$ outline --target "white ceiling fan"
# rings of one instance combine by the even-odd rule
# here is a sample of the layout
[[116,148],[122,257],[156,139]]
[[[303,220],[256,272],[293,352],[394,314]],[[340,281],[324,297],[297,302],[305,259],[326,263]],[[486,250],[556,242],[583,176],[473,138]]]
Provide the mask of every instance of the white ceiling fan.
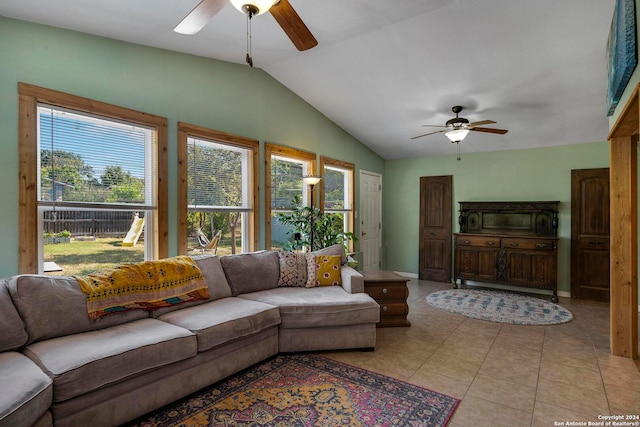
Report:
[[288,0],[202,0],[174,29],[177,33],[192,35],[197,33],[224,7],[230,2],[234,7],[248,16],[249,20],[254,16],[260,15],[269,11],[298,50],[302,51],[310,49],[316,46],[318,42],[289,2]]

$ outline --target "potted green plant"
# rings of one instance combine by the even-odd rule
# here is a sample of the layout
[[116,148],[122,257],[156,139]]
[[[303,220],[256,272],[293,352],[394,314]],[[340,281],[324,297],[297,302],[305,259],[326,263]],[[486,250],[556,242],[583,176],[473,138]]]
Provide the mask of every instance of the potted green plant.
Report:
[[43,238],[44,244],[70,243],[71,239],[71,233],[67,230],[63,230],[57,233],[47,232],[43,232]]
[[51,232],[43,232],[43,242],[45,245],[54,243],[55,234]]
[[299,196],[294,196],[294,207],[290,213],[277,213],[278,222],[293,227],[288,233],[289,239],[284,246],[284,250],[290,251],[299,249],[302,247],[310,248],[310,238],[312,232],[313,234],[313,246],[312,251],[324,248],[336,244],[342,244],[347,251],[349,241],[357,242],[357,238],[354,233],[343,231],[343,221],[339,215],[323,212],[318,208],[301,205]]
[[70,243],[71,237],[71,232],[67,230],[63,230],[56,234],[57,239],[58,239],[57,243]]

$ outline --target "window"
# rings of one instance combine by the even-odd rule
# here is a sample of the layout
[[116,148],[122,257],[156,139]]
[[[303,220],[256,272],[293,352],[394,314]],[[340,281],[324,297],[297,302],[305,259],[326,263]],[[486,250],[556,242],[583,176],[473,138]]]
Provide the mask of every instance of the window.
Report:
[[24,179],[20,183],[20,272],[45,272],[61,270],[64,275],[85,274],[123,262],[130,262],[167,256],[166,237],[166,183],[166,157],[160,154],[166,152],[166,119],[127,109],[20,83],[20,141],[21,175]]
[[185,254],[210,253],[220,255],[225,255],[252,251],[257,246],[256,239],[257,231],[255,209],[256,187],[257,183],[255,166],[258,158],[258,141],[182,123],[179,123],[179,174],[182,178],[180,189],[180,224],[179,237],[180,253]]
[[277,214],[281,212],[285,213],[290,212],[296,204],[309,205],[310,196],[307,188],[303,187],[302,176],[315,174],[315,154],[303,151],[271,144],[266,144],[265,152],[266,166],[266,210],[267,226],[265,236],[267,248],[282,248],[291,237],[291,227],[278,223]]
[[[343,232],[354,232],[353,198],[354,176],[354,164],[322,157],[320,159],[320,167],[322,171],[323,179],[321,183],[321,205],[324,212],[338,217],[343,226]],[[353,242],[349,241],[349,250],[354,251]]]

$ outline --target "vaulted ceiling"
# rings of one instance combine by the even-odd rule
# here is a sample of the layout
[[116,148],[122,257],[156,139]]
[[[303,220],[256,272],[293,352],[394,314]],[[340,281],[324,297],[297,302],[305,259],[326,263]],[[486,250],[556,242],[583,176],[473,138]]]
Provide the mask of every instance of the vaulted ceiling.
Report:
[[[252,18],[252,54],[254,63],[384,158],[390,159],[455,153],[455,148],[442,133],[413,140],[409,138],[429,131],[423,124],[443,125],[452,116],[451,106],[464,106],[461,116],[473,121],[493,120],[498,123],[491,126],[510,130],[505,136],[473,132],[459,145],[464,153],[606,141],[608,125],[606,114],[606,45],[616,0],[289,0],[319,43],[315,48],[299,53],[269,13]],[[75,30],[121,40],[244,64],[246,49],[246,17],[229,3],[195,36],[176,34],[172,28],[198,4],[200,0],[1,0],[0,15]]]

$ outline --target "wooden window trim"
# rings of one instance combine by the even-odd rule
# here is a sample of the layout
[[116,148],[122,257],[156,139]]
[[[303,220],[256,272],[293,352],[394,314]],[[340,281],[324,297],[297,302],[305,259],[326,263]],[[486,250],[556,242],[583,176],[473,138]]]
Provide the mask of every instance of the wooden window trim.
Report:
[[254,251],[258,246],[259,225],[257,208],[258,204],[259,162],[259,141],[186,123],[178,122],[178,174],[179,178],[178,199],[178,253],[184,255],[188,254],[188,227],[187,223],[188,211],[188,138],[192,137],[210,140],[250,149],[252,153],[253,171],[252,182],[252,212],[249,216],[250,251]]
[[[350,198],[352,205],[352,210],[355,209],[354,204],[355,164],[343,161],[322,156],[320,156],[320,163],[319,170],[324,171],[325,166],[332,166],[352,171],[351,172],[351,178],[349,184],[349,192],[348,197]],[[324,210],[324,186],[320,186],[319,192],[320,202],[319,207],[320,205],[321,210]],[[353,224],[351,224],[351,229],[353,229]]]
[[39,268],[38,251],[39,238],[38,233],[38,208],[37,195],[38,181],[37,112],[38,102],[118,120],[126,121],[153,128],[156,136],[157,152],[157,179],[154,198],[157,208],[154,212],[154,258],[164,258],[168,256],[168,177],[167,122],[166,118],[78,96],[20,82],[18,86],[19,110],[19,241],[19,273],[37,273]]
[[265,147],[265,233],[265,245],[266,249],[271,249],[271,189],[272,185],[271,176],[271,156],[275,154],[297,160],[309,162],[309,172],[312,176],[316,174],[316,154],[311,152],[305,151],[266,142]]
[[[351,202],[351,213],[348,217],[348,231],[355,233],[355,188],[355,165],[356,164],[323,156],[320,156],[320,161],[319,170],[324,172],[325,166],[332,166],[352,171],[349,184],[349,191],[348,196]],[[325,194],[324,189],[324,185],[321,185],[319,193],[320,199],[319,206],[324,212],[324,200]],[[354,246],[353,241],[349,241],[348,244],[350,252],[354,250]]]

